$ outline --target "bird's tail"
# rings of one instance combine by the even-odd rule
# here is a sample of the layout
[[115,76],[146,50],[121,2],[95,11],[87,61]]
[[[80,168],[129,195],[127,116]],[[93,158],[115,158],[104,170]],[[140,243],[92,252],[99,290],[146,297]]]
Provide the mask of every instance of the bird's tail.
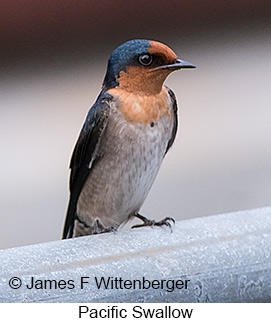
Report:
[[74,227],[76,215],[76,209],[77,199],[75,200],[71,196],[67,210],[65,223],[63,231],[62,239],[67,239],[72,238],[73,234]]

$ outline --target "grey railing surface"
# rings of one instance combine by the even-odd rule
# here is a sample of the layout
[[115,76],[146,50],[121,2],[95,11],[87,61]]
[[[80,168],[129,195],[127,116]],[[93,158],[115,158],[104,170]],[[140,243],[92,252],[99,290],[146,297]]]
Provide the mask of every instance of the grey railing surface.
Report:
[[173,228],[173,232],[167,227],[141,228],[72,239],[14,248],[0,251],[0,302],[198,302],[271,302],[271,207],[191,219],[177,222]]

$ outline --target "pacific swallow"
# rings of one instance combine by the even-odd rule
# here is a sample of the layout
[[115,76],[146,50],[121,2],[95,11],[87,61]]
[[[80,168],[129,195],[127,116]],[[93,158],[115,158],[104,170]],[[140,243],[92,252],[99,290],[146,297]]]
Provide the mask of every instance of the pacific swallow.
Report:
[[138,213],[150,190],[165,156],[175,139],[178,121],[177,114],[177,104],[174,92],[163,84],[168,75],[174,71],[186,68],[195,68],[193,64],[182,60],[166,45],[156,41],[137,39],[126,42],[115,49],[110,56],[101,91],[96,101],[89,111],[74,149],[70,164],[70,197],[63,234],[63,239],[67,238],[113,231],[133,217],[137,217],[144,222],[133,227],[153,225],[169,225],[170,217],[157,222],[146,218]]

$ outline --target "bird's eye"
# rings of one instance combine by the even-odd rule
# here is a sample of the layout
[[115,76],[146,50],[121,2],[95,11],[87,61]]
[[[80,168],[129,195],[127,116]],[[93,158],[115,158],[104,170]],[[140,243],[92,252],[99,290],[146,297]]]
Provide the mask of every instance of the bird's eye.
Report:
[[147,66],[151,64],[152,62],[152,56],[149,54],[143,54],[139,56],[139,61],[142,65]]

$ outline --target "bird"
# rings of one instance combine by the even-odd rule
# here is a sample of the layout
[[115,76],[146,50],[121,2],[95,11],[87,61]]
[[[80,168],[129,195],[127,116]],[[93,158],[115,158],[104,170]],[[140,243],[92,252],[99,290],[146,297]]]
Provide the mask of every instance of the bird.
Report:
[[72,154],[70,165],[70,180],[69,184],[70,194],[63,234],[63,239],[115,231],[129,220],[136,217],[144,222],[132,227],[170,225],[174,219],[167,217],[160,221],[150,220],[139,213],[156,177],[165,156],[175,140],[178,123],[176,98],[174,92],[163,83],[168,75],[177,70],[189,68],[195,68],[195,65],[180,59],[170,47],[158,41],[142,39],[135,39],[124,42],[113,51],[109,58],[106,72],[100,93],[87,115]]

